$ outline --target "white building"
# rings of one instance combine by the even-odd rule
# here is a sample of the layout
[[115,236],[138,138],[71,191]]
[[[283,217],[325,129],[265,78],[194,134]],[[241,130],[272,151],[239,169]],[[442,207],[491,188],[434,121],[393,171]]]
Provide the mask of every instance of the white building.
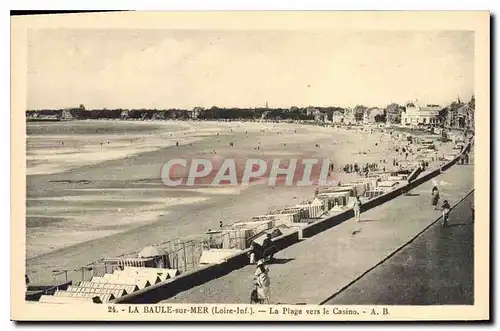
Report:
[[406,106],[405,110],[402,114],[401,119],[401,124],[406,125],[430,125],[439,124],[438,117],[441,107],[437,105],[429,105],[421,106],[415,103],[409,102]]
[[332,118],[332,123],[337,124],[343,123],[344,115],[341,111],[335,110],[337,111],[333,111]]

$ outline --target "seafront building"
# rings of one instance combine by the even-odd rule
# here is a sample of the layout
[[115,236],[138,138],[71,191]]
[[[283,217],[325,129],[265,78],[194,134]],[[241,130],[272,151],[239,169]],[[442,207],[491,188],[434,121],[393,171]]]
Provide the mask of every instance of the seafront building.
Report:
[[442,108],[438,105],[428,105],[422,106],[416,103],[408,102],[406,105],[405,111],[402,113],[401,120],[401,124],[406,125],[431,125],[431,126],[440,124],[439,117],[439,112]]
[[465,104],[456,109],[451,109],[447,112],[445,120],[445,127],[455,129],[463,129],[474,130],[475,123],[474,118],[474,108],[467,104]]

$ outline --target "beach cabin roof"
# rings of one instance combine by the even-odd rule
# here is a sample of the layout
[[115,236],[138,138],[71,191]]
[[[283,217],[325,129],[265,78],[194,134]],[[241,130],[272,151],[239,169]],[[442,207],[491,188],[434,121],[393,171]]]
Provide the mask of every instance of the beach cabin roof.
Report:
[[311,205],[317,205],[321,206],[324,205],[323,201],[317,198],[313,198],[315,199],[311,202]]
[[394,187],[397,183],[398,185],[398,181],[388,181],[390,180],[386,181],[379,182],[378,186],[381,187]]
[[123,289],[126,293],[127,294],[132,293],[140,289],[135,285],[123,284],[107,283],[99,282],[87,281],[83,281],[79,283],[79,286],[82,286],[90,288],[103,289]]
[[218,264],[226,262],[228,258],[232,256],[241,251],[242,250],[234,249],[209,249],[211,250],[206,250],[202,251],[202,254],[200,258],[199,264]]
[[148,258],[158,256],[165,255],[165,252],[161,249],[159,247],[153,246],[150,245],[150,246],[145,247],[138,255],[139,258]]
[[343,197],[347,197],[349,196],[349,192],[347,191],[342,191],[340,192],[326,192],[318,194],[318,198],[324,197],[325,198]]

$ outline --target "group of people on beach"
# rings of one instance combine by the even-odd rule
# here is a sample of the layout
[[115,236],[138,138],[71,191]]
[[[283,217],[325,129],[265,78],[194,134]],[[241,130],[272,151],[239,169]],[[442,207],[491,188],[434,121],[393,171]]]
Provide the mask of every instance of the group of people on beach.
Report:
[[379,168],[377,163],[373,162],[371,163],[367,163],[364,165],[358,165],[357,163],[351,164],[347,164],[341,169],[346,173],[355,173],[361,176],[364,175],[366,176],[370,171],[375,171]]

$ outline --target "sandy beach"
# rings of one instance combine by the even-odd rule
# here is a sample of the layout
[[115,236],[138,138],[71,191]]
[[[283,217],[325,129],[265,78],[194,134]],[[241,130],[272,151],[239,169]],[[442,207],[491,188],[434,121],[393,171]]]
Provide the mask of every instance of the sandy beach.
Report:
[[[313,195],[315,186],[291,187],[259,185],[246,188],[238,187],[206,188],[166,187],[160,179],[160,170],[164,163],[173,158],[205,158],[215,153],[220,158],[246,159],[251,157],[266,158],[280,156],[285,159],[311,157],[331,159],[337,170],[347,163],[359,163],[374,162],[389,168],[394,158],[405,158],[393,148],[399,143],[387,133],[282,123],[200,122],[148,122],[76,121],[52,123],[28,123],[27,160],[27,235],[26,239],[27,271],[33,281],[46,280],[54,269],[73,269],[98,259],[141,250],[144,246],[202,232],[219,226],[219,221],[228,224],[262,214],[274,209],[297,204]],[[336,171],[335,179],[345,180],[353,176]]]

